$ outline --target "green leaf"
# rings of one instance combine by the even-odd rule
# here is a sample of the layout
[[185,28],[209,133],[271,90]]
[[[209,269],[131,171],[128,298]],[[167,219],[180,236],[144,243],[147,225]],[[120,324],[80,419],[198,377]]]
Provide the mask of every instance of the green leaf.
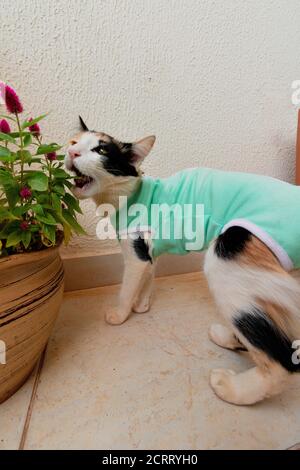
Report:
[[49,195],[45,195],[47,198],[47,202],[41,202],[42,206],[44,210],[46,209],[52,211],[50,210],[54,210],[53,209],[52,205],[48,203]]
[[32,158],[31,153],[27,150],[18,150],[16,154],[18,160],[23,160],[24,163],[30,163]]
[[45,193],[37,193],[36,196],[36,200],[38,204],[43,206],[43,205],[48,203],[49,199],[49,194]]
[[52,225],[48,225],[44,224],[42,228],[42,230],[46,238],[51,241],[52,244],[54,245],[56,241],[56,227],[55,227]]
[[4,163],[11,163],[13,161],[12,156],[4,157],[5,156],[0,156],[0,161]]
[[55,219],[49,212],[45,212],[45,215],[36,214],[36,219],[46,224],[51,225],[57,225],[57,223]]
[[29,185],[33,190],[40,191],[44,191],[48,189],[48,177],[44,173],[39,171],[34,171],[36,172],[33,172],[28,176],[27,181]]
[[32,210],[36,213],[34,214],[44,215],[44,211],[42,205],[40,204],[32,204],[31,209],[32,207]]
[[55,178],[59,179],[63,179],[72,178],[67,172],[60,168],[54,168],[53,170],[52,168],[52,173]]
[[48,115],[46,114],[45,114],[38,116],[38,117],[31,120],[30,121],[28,120],[24,122],[23,123],[21,127],[23,129],[27,128],[37,123],[43,119]]
[[21,240],[25,248],[26,250],[31,242],[32,234],[30,230],[25,230],[27,231],[23,231]]
[[64,243],[66,246],[69,242],[71,238],[72,234],[72,230],[70,224],[58,213],[54,214],[54,215],[58,222],[62,225],[63,229],[64,239]]
[[47,154],[53,152],[57,151],[58,150],[63,147],[55,143],[47,145],[42,145],[38,147],[36,154],[37,155]]
[[26,135],[31,135],[31,133],[29,132],[21,132],[21,134],[18,130],[17,132],[11,132],[9,135],[14,138],[19,138],[22,133],[22,135],[23,139]]
[[31,204],[28,203],[24,205],[16,206],[12,211],[12,215],[16,217],[20,217],[21,216],[31,209]]
[[0,185],[2,186],[6,196],[8,204],[10,208],[13,208],[20,199],[19,192],[19,187],[18,183],[13,177],[11,173],[7,169],[1,168],[0,169]]
[[9,142],[15,144],[16,146],[16,142],[14,138],[9,134],[4,133],[0,132],[0,140],[3,141]]
[[3,161],[9,161],[11,156],[11,153],[9,149],[3,146],[0,146],[0,159]]
[[41,158],[36,157],[32,157],[31,159],[31,163],[41,163]]
[[40,229],[40,224],[38,223],[36,224],[31,224],[30,227],[30,231],[33,233],[38,232]]
[[24,147],[25,147],[29,146],[32,142],[32,138],[31,134],[28,134],[24,137],[23,142]]
[[24,233],[20,230],[16,230],[8,235],[6,243],[6,247],[9,247],[17,245],[22,239],[22,233]]
[[13,182],[15,183],[13,185],[9,185],[4,188],[5,189],[5,193],[8,201],[9,207],[11,208],[15,207],[16,203],[21,200],[20,199],[19,190],[19,186],[17,182]]
[[62,211],[62,207],[60,198],[57,194],[53,193],[51,193],[51,199],[53,208],[56,212],[61,213]]
[[52,190],[60,195],[64,195],[65,194],[65,190],[63,184],[58,184],[58,183],[54,185],[52,189],[54,189]]
[[20,230],[20,221],[18,220],[14,220],[9,222],[3,227],[3,228],[0,233],[0,239],[7,239],[11,232],[18,231]]
[[74,186],[75,185],[71,182],[67,180],[66,179],[63,183],[68,189],[72,189]]
[[5,221],[6,220],[14,220],[16,217],[10,211],[5,208],[1,207],[0,210],[0,221],[1,223]]
[[63,209],[62,213],[63,217],[63,218],[71,227],[77,234],[86,234],[85,230],[82,228],[76,220],[74,216],[66,209]]
[[9,184],[13,184],[14,180],[14,179],[10,170],[6,168],[2,167],[0,167],[0,186],[1,184],[4,188],[4,185]]
[[79,205],[78,200],[69,193],[66,193],[63,198],[63,200],[68,206],[68,207],[81,214],[82,214],[82,211]]

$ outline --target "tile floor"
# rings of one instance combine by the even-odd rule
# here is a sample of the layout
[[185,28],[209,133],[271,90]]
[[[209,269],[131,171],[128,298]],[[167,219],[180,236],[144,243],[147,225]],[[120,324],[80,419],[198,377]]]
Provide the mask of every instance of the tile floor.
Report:
[[[105,287],[66,294],[58,322],[49,344],[36,395],[25,443],[25,449],[140,449],[284,449],[300,441],[300,374],[295,379],[293,385],[285,394],[251,407],[237,407],[218,400],[208,385],[209,370],[215,367],[230,367],[241,371],[250,365],[246,355],[220,349],[208,340],[207,331],[210,323],[216,321],[217,315],[202,274],[194,273],[156,279],[156,295],[151,311],[145,314],[135,314],[123,326],[113,327],[104,323],[104,313],[107,306],[117,302],[118,286]],[[31,378],[12,398],[0,406],[0,449],[18,448],[35,377]]]

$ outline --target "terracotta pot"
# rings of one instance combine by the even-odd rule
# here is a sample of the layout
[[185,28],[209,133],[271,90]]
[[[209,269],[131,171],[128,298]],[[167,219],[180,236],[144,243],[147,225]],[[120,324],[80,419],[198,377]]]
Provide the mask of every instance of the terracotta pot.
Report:
[[[35,366],[48,341],[62,301],[64,275],[62,262],[57,247],[36,252],[13,255],[0,259],[0,403],[12,395],[25,381]],[[6,354],[2,353],[5,344]]]

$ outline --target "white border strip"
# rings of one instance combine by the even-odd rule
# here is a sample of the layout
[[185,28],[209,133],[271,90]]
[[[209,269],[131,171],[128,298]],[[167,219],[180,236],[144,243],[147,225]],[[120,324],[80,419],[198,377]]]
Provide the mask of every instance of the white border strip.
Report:
[[292,270],[294,266],[292,261],[286,251],[266,232],[255,224],[245,219],[234,219],[228,223],[223,227],[222,232],[223,233],[229,228],[235,226],[243,227],[249,231],[267,245],[268,247],[274,254],[278,259],[282,265],[284,269],[288,271]]

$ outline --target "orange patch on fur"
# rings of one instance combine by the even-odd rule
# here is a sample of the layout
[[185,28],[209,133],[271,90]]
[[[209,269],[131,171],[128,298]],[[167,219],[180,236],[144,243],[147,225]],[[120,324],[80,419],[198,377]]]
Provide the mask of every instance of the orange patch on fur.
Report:
[[112,138],[108,135],[102,132],[95,132],[94,135],[105,142],[109,142],[108,143],[112,141]]
[[261,269],[266,269],[270,271],[280,273],[284,275],[288,275],[276,257],[266,245],[256,237],[253,234],[250,241],[246,243],[245,247],[238,260],[238,262],[244,265],[252,266],[257,267]]
[[71,145],[75,145],[80,139],[84,133],[85,132],[80,132],[76,134],[70,139],[69,144]]
[[263,299],[257,299],[257,300],[259,304],[262,308],[264,312],[268,315],[277,326],[288,335],[289,335],[290,314],[288,310],[271,302],[262,300]]

